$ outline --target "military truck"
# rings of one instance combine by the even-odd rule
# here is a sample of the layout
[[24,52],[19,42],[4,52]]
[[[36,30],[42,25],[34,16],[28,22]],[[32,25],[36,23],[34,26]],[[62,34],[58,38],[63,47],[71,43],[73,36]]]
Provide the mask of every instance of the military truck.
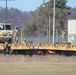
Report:
[[13,43],[12,42],[13,31],[10,24],[10,23],[0,23],[0,43],[5,43],[5,42],[9,43]]

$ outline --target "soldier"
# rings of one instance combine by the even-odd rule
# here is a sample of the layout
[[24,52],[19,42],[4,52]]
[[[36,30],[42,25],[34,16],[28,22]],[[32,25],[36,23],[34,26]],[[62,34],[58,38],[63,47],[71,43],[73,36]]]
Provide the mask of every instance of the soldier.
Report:
[[17,26],[16,25],[13,33],[14,41],[15,44],[18,44],[19,40],[19,31]]
[[64,29],[62,32],[61,30],[62,36],[62,43],[65,43],[66,39],[65,37],[66,35],[66,31]]

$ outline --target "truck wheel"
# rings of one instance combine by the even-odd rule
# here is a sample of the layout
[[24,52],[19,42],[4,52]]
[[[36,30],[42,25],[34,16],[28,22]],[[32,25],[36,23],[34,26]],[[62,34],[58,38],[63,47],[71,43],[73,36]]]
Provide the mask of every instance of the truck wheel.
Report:
[[13,38],[9,39],[8,44],[11,44],[12,43],[12,39]]

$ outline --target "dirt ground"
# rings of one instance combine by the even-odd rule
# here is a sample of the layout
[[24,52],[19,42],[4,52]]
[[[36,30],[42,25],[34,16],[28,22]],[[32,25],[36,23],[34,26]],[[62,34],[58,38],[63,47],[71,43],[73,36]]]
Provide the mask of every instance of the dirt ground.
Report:
[[27,55],[28,56],[22,55],[2,55],[4,54],[0,55],[0,75],[76,75],[76,56],[64,56],[60,55],[62,56],[58,55],[44,55],[46,56],[39,55],[41,56],[37,55],[34,55],[31,57]]
[[24,62],[22,63],[29,62],[56,62],[60,63],[67,62],[76,63],[76,56],[70,56],[56,55],[43,55],[45,56],[41,55],[35,55],[31,56],[27,55],[6,55],[0,54],[0,63],[3,62],[7,62],[5,63],[12,62]]

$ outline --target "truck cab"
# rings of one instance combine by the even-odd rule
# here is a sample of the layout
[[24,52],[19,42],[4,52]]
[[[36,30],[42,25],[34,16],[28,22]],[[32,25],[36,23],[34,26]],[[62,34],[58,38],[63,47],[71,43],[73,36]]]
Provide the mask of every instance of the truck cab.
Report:
[[13,31],[11,27],[10,23],[0,23],[0,43],[6,43],[4,42],[12,43],[12,39]]

